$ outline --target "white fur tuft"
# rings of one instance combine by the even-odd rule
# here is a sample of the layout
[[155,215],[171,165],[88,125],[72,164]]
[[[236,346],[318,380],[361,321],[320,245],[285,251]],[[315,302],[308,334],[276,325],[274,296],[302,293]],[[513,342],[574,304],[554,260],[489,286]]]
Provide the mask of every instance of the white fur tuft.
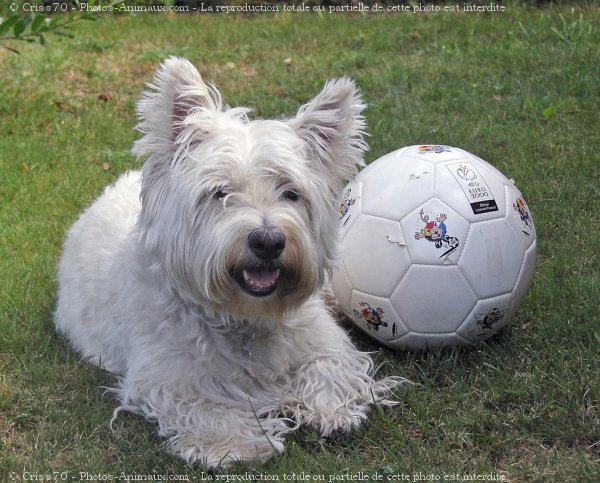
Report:
[[357,168],[364,166],[363,152],[369,148],[364,139],[366,125],[366,121],[362,114],[366,107],[354,82],[347,77],[328,81],[322,91],[313,100],[302,107],[295,118],[289,121],[290,125],[306,143],[313,157],[325,174],[338,180],[345,181],[349,180],[357,173]]
[[143,134],[142,138],[135,142],[133,151],[136,156],[168,156],[173,154],[181,143],[179,138],[189,115],[194,112],[202,112],[208,119],[212,113],[220,112],[222,108],[221,98],[217,90],[205,83],[196,69],[188,60],[176,57],[170,57],[161,64],[155,75],[153,83],[148,85],[149,90],[145,91],[137,107],[137,113],[139,120],[137,128]]

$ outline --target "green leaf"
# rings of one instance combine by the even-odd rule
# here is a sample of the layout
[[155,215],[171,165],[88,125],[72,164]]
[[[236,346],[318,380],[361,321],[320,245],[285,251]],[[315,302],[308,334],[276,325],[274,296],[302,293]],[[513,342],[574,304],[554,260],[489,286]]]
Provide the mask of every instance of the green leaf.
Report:
[[26,23],[22,20],[18,20],[15,24],[13,28],[13,34],[15,37],[19,37],[24,31],[26,27]]
[[553,105],[555,106],[550,106],[545,109],[542,111],[542,115],[546,120],[554,116],[557,112],[559,107],[558,105]]
[[31,31],[33,32],[37,32],[43,27],[45,23],[46,17],[40,15],[35,17],[31,24]]
[[12,16],[7,18],[3,20],[0,24],[0,35],[5,33],[9,31],[19,20],[19,15],[14,15]]
[[26,28],[30,23],[31,23],[35,16],[35,14],[33,13],[29,13],[24,19],[23,21]]

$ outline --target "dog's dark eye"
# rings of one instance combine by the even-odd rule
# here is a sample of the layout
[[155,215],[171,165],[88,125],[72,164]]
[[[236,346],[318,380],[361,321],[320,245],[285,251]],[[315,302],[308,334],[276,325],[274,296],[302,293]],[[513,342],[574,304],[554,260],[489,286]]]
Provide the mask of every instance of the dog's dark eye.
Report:
[[287,189],[282,193],[282,197],[287,200],[293,202],[297,201],[300,197],[298,193],[295,190],[291,189]]
[[219,189],[215,191],[213,196],[214,198],[215,199],[220,201],[224,199],[229,193],[229,192],[223,189]]

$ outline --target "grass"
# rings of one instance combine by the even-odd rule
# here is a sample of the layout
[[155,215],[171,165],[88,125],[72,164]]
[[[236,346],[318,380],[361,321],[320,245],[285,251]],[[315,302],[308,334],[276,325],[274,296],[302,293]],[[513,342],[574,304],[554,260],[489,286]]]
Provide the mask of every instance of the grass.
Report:
[[[600,9],[585,6],[532,9],[509,6],[504,14],[346,15],[279,14],[244,17],[229,15],[184,16],[152,15],[103,16],[100,22],[80,24],[73,39],[54,37],[46,48],[24,45],[20,56],[0,49],[0,274],[0,476],[26,477],[62,472],[77,481],[82,473],[108,475],[172,474],[202,479],[204,469],[189,467],[165,454],[153,426],[131,415],[121,416],[113,431],[107,426],[116,402],[101,389],[114,383],[110,376],[82,362],[53,331],[52,314],[56,299],[55,273],[64,234],[79,212],[122,172],[140,165],[128,152],[135,136],[134,104],[160,59],[171,54],[188,56],[222,90],[229,105],[252,105],[258,117],[291,114],[332,76],[347,75],[356,79],[369,103],[370,161],[403,145],[427,142],[458,145],[495,163],[523,189],[536,220],[540,253],[533,285],[512,326],[476,349],[415,353],[380,352],[377,356],[386,373],[400,374],[420,384],[399,393],[400,407],[379,412],[347,443],[324,440],[305,428],[290,438],[285,454],[263,465],[235,467],[235,474],[286,476],[321,475],[329,482],[356,475],[416,478],[473,475],[501,475],[509,481],[598,481],[600,477],[600,361],[599,260],[600,164],[598,127],[600,62]],[[365,350],[377,347],[355,331],[354,337]]]

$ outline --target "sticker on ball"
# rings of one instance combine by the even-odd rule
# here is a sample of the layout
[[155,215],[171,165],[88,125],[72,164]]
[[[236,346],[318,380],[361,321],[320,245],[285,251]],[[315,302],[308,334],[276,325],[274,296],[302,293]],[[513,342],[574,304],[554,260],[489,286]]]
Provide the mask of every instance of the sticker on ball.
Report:
[[439,145],[407,146],[379,158],[364,169],[345,187],[339,208],[341,239],[341,260],[333,275],[332,285],[340,308],[355,324],[379,342],[395,349],[425,349],[444,346],[475,344],[491,336],[507,325],[523,300],[533,277],[537,247],[534,221],[525,199],[514,183],[489,163],[459,148]]

